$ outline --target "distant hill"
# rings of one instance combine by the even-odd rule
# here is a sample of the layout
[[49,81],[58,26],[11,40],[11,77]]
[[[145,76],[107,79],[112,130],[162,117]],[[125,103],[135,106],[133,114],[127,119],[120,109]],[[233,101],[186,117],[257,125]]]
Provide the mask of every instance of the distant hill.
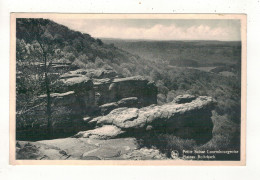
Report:
[[[212,66],[222,64],[222,65],[229,64],[235,64],[240,61],[241,51],[240,53],[241,46],[241,42],[212,41],[165,41],[143,40],[133,40],[111,39],[103,39],[102,38],[103,42],[113,44],[117,47],[151,61],[166,61],[174,65],[185,66],[183,65],[192,66]],[[183,61],[189,61],[187,62],[181,62]]]

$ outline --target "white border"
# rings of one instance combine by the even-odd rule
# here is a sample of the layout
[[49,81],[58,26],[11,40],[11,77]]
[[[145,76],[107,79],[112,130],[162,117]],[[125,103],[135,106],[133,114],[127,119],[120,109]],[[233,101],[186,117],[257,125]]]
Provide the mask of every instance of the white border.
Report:
[[[76,14],[38,13],[11,13],[11,41],[10,76],[10,143],[10,163],[13,165],[143,165],[148,166],[155,165],[166,166],[170,165],[185,166],[189,165],[196,166],[232,166],[245,165],[246,154],[245,150],[246,126],[246,19],[246,15],[242,14],[124,14]],[[15,50],[16,28],[16,18],[66,18],[79,19],[83,18],[90,19],[149,19],[239,19],[241,26],[242,60],[241,97],[241,138],[240,157],[240,161],[188,161],[182,160],[176,161],[163,160],[157,161],[153,160],[137,161],[125,160],[115,161],[101,160],[92,161],[72,160],[68,161],[50,160],[38,161],[40,160],[15,160],[15,146],[16,142],[15,135],[15,86],[16,71],[15,69],[16,60],[15,56],[16,48]]]
[[[260,175],[259,166],[260,158],[259,154],[260,150],[259,143],[260,134],[259,107],[260,96],[259,71],[260,63],[259,59],[260,55],[259,32],[260,23],[259,21],[260,3],[256,0],[247,1],[243,0],[217,0],[205,1],[201,0],[163,1],[140,1],[141,4],[136,0],[120,2],[104,0],[102,1],[95,0],[91,1],[80,1],[58,0],[54,2],[50,0],[41,1],[37,0],[24,0],[20,1],[8,0],[0,0],[0,38],[1,42],[0,55],[1,59],[0,74],[0,78],[1,86],[0,90],[1,98],[0,109],[1,113],[0,128],[0,179],[74,179],[78,178],[91,179],[162,179],[198,179],[202,180],[215,179],[242,179],[259,179]],[[9,81],[8,77],[9,71],[9,31],[10,33],[9,24],[10,12],[62,12],[66,13],[70,12],[95,13],[172,13],[244,13],[248,14],[248,32],[247,47],[248,51],[247,58],[248,73],[247,120],[247,167],[140,167],[91,167],[79,166],[75,167],[71,166],[10,166],[8,156],[9,151],[8,147],[9,143],[9,110],[8,106],[9,102],[8,96],[9,92]]]

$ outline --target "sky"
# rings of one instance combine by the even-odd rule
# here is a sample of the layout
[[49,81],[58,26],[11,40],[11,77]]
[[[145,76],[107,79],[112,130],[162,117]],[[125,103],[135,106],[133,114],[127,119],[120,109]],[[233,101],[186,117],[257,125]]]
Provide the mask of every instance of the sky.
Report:
[[66,26],[71,29],[90,34],[92,37],[99,38],[108,38],[131,39],[139,39],[162,40],[209,40],[232,41],[241,41],[240,20],[220,19],[211,20],[199,19],[155,19],[50,19],[58,23]]

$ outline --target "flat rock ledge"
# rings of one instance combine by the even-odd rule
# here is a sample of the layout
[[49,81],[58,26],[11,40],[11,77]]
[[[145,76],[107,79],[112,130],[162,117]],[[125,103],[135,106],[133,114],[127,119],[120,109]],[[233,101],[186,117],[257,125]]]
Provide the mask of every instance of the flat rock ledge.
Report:
[[156,149],[140,148],[135,138],[123,138],[115,139],[101,140],[89,138],[64,138],[62,139],[44,140],[35,142],[21,141],[17,141],[16,146],[16,159],[21,160],[158,160],[167,159],[166,155],[161,153]]

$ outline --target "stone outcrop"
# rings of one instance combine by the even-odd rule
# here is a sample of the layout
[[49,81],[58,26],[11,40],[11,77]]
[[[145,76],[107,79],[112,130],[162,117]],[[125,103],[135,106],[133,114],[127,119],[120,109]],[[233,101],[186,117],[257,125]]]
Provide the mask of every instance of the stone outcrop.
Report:
[[[95,104],[99,106],[110,103],[119,101],[124,98],[135,97],[138,99],[138,103],[135,102],[135,107],[142,107],[157,103],[157,88],[153,82],[150,82],[146,79],[140,76],[130,77],[124,78],[119,74],[112,70],[102,69],[93,70],[95,69],[79,69],[77,70],[68,72],[60,77],[62,84],[64,84],[60,87],[74,86],[69,83],[74,82],[80,81],[82,85],[86,84],[85,89],[91,85],[90,80],[93,84],[93,90],[95,93]],[[72,87],[72,89],[76,88],[81,89],[80,87]],[[61,90],[60,91],[64,92],[61,87]],[[71,90],[71,88],[68,89]]]
[[[60,84],[58,91],[61,92],[74,91],[76,95],[84,101],[86,109],[91,109],[90,105],[91,106],[97,108],[99,105],[99,112],[104,115],[108,113],[112,110],[119,107],[136,107],[138,108],[146,106],[157,103],[157,88],[154,83],[150,82],[144,78],[140,76],[124,78],[113,70],[97,69],[98,70],[91,69],[87,70],[83,69],[77,69],[79,70],[71,71],[62,75],[59,82]],[[95,110],[95,115],[99,115]],[[91,116],[91,113],[87,114]]]
[[[61,75],[55,85],[54,91],[51,95],[51,117],[53,122],[52,127],[52,138],[67,137],[76,133],[79,131],[91,129],[85,117],[89,117],[88,119],[98,116],[105,115],[114,109],[121,107],[135,107],[139,108],[145,106],[156,103],[156,99],[157,89],[155,85],[147,80],[139,76],[137,77],[123,78],[113,70],[99,69],[79,69]],[[23,140],[29,138],[30,140],[43,139],[49,138],[47,124],[46,105],[47,99],[47,95],[41,95],[36,102],[36,106],[32,107],[28,113],[21,118],[32,119],[32,122],[24,125],[17,124],[17,138]],[[17,119],[20,119],[21,115],[17,114]]]
[[[189,102],[181,104],[176,104],[175,101],[171,103],[160,106],[153,105],[139,109],[135,108],[119,108],[112,111],[106,116],[101,116],[93,119],[88,123],[97,127],[101,127],[109,125],[115,126],[125,132],[126,135],[133,136],[138,133],[152,130],[167,133],[171,133],[179,137],[196,139],[202,141],[206,141],[210,139],[212,135],[213,124],[211,118],[211,112],[215,105],[215,101],[211,97],[201,96]],[[87,132],[80,132],[75,136],[80,137],[84,137],[84,134],[88,134],[90,132],[86,131]],[[177,100],[181,98],[178,96]]]
[[96,102],[100,105],[118,101],[124,98],[133,97],[137,97],[139,102],[138,107],[142,107],[157,103],[157,88],[154,83],[150,82],[144,78],[140,76],[135,76],[137,77],[120,78],[116,78],[111,81],[111,80],[102,81],[102,82],[98,81],[94,81],[94,85],[95,91],[98,95],[98,98]]
[[74,91],[81,92],[81,96],[87,93],[88,98],[93,101],[89,103],[92,106],[100,106],[100,110],[101,114],[107,114],[112,110],[119,107],[136,107],[138,108],[146,106],[157,103],[157,88],[154,83],[150,82],[144,78],[140,76],[130,77],[124,78],[119,74],[112,70],[102,69],[96,69],[98,70],[90,69],[80,69],[68,72],[60,77],[60,87],[59,92]]
[[21,141],[17,141],[16,146],[16,159],[19,160],[152,160],[156,160],[167,159],[165,154],[160,153],[158,149],[139,148],[136,138],[125,138],[115,139],[101,140],[89,138],[66,138],[62,139],[45,140],[34,142]]
[[61,76],[59,83],[60,83],[60,87],[59,91],[67,92],[68,91],[73,91],[75,92],[76,104],[72,104],[72,106],[77,107],[80,115],[86,115],[86,114],[90,115],[94,113],[97,109],[98,108],[95,103],[95,94],[93,81],[87,77],[80,75],[79,76],[64,74],[66,75]]

